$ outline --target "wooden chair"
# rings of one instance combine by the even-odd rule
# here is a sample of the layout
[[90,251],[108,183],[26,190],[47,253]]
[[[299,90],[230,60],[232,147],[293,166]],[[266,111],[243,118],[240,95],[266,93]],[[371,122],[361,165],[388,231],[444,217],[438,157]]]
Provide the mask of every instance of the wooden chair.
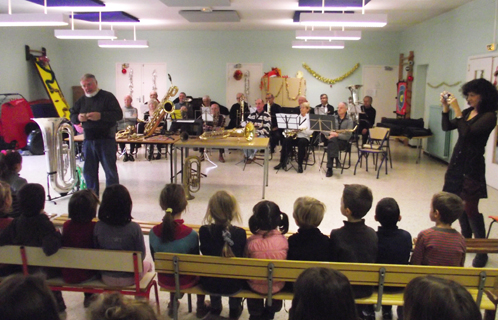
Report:
[[[379,178],[379,174],[383,163],[386,162],[385,166],[386,174],[388,174],[387,161],[390,153],[389,146],[389,136],[390,132],[389,128],[376,127],[369,129],[369,141],[358,149],[358,160],[355,166],[354,174],[356,174],[357,165],[361,163],[363,158],[365,158],[366,168],[367,173],[368,171],[368,156],[371,154],[375,156],[374,161],[375,165],[375,169],[377,172],[377,179]],[[380,164],[378,164],[378,158],[380,155],[382,158]]]

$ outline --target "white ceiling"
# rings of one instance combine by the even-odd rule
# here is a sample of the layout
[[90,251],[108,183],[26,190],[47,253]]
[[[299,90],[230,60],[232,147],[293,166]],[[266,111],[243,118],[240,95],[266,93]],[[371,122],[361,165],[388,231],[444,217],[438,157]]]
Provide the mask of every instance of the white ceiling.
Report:
[[[179,14],[179,10],[190,10],[201,9],[201,6],[197,7],[188,6],[182,7],[168,7],[164,2],[171,2],[190,4],[196,1],[200,3],[214,0],[162,0],[116,0],[102,0],[106,5],[106,11],[124,11],[142,20],[137,26],[137,30],[285,30],[305,29],[297,23],[292,22],[293,13],[298,9],[298,0],[230,0],[231,6],[212,7],[213,10],[236,10],[240,18],[240,22],[206,23],[193,23],[189,22]],[[372,0],[365,7],[365,13],[388,13],[388,25],[381,30],[399,31],[449,11],[474,0]],[[43,7],[24,0],[12,0],[12,13],[43,13]],[[0,0],[0,13],[8,13],[8,0]],[[49,8],[47,13],[55,13],[65,10]],[[77,22],[75,27],[88,26],[88,22]],[[131,29],[131,27],[115,25],[114,29]]]

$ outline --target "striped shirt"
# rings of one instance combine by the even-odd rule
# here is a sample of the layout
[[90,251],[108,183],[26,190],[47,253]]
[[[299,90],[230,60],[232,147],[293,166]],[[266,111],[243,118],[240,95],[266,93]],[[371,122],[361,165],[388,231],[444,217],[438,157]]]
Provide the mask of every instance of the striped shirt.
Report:
[[465,239],[459,232],[454,229],[449,229],[434,227],[422,231],[418,234],[416,245],[411,260],[411,264],[416,265],[450,266],[464,266],[466,250],[466,244]]
[[271,128],[271,117],[269,113],[265,112],[260,113],[256,112],[252,113],[248,116],[247,121],[252,122],[254,123],[256,130],[257,136],[260,137],[269,137],[270,132]]

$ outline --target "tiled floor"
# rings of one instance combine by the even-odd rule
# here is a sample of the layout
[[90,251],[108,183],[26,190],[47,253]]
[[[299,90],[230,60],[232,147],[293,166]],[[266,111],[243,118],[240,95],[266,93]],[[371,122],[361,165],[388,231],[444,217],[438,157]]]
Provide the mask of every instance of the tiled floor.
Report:
[[[416,164],[417,151],[398,142],[391,141],[393,165],[387,176],[383,170],[378,180],[371,164],[369,173],[363,168],[358,168],[357,174],[353,176],[354,166],[341,175],[339,170],[334,170],[334,175],[330,178],[325,178],[325,172],[320,169],[321,150],[316,153],[317,164],[308,168],[303,174],[299,174],[294,170],[277,172],[272,169],[278,162],[279,154],[270,162],[269,185],[266,190],[266,199],[276,202],[282,210],[291,216],[293,203],[297,197],[306,195],[316,197],[327,205],[327,213],[320,227],[324,234],[329,234],[332,229],[340,227],[344,221],[339,210],[343,185],[352,183],[365,184],[373,190],[374,204],[383,197],[392,197],[397,200],[401,209],[402,219],[398,225],[416,237],[419,231],[434,226],[429,219],[429,206],[432,195],[442,189],[445,164],[424,155],[420,164]],[[215,162],[218,167],[214,168],[208,161],[202,163],[202,172],[208,172],[208,176],[202,179],[200,191],[194,194],[195,199],[190,201],[187,211],[183,217],[186,223],[201,224],[206,211],[207,201],[214,191],[224,189],[231,191],[239,201],[244,225],[246,225],[255,204],[261,200],[263,169],[255,164],[248,165],[243,172],[243,164],[237,164],[242,158],[241,151],[233,151],[225,156],[226,163]],[[158,202],[160,190],[170,179],[169,160],[162,159],[149,162],[144,159],[144,152],[142,147],[136,162],[118,162],[120,182],[129,189],[133,200],[133,217],[140,220],[160,221],[163,215]],[[20,174],[29,181],[46,185],[46,168],[44,155],[24,157],[23,169]],[[83,295],[79,293],[64,293],[67,306],[67,319],[76,320],[85,319],[85,313],[82,305]],[[498,191],[488,187],[489,198],[481,201],[480,209],[486,217],[486,225],[489,225],[488,215],[497,213],[498,201]],[[45,210],[49,213],[66,213],[68,197],[59,199],[55,203],[47,202]],[[187,314],[186,301],[184,298],[180,308],[181,319],[195,319],[195,314]],[[374,221],[374,208],[365,217],[367,225],[376,229],[378,224]],[[162,311],[166,310],[169,294],[160,293]],[[487,267],[498,267],[497,255],[491,255]],[[283,310],[277,314],[277,319],[288,319],[288,313]],[[101,193],[105,187],[103,171],[101,173]],[[297,230],[295,223],[291,218],[290,232]],[[466,265],[470,265],[474,254],[468,254]],[[492,237],[498,237],[498,226],[492,231]],[[214,151],[211,157],[217,161],[218,153]],[[245,309],[241,319],[249,319]],[[285,306],[286,311],[291,305],[288,300]],[[227,316],[228,310],[227,306],[222,314]],[[353,152],[353,165],[357,158]],[[168,318],[163,311],[161,318]],[[150,254],[146,259],[151,260]],[[459,229],[458,223],[454,226]]]

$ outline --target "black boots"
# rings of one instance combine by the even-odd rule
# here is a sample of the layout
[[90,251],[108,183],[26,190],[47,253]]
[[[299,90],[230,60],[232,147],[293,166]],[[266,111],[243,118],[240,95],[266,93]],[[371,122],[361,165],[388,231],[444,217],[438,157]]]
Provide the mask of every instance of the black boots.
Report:
[[461,233],[464,237],[465,238],[472,238],[472,231],[467,214],[465,212],[458,218],[461,228]]
[[[469,223],[475,238],[480,238],[484,239],[486,237],[486,233],[483,215],[479,213],[479,215],[471,217],[468,218]],[[472,263],[472,266],[477,268],[481,268],[485,266],[487,262],[488,258],[487,254],[476,254],[476,255]]]

